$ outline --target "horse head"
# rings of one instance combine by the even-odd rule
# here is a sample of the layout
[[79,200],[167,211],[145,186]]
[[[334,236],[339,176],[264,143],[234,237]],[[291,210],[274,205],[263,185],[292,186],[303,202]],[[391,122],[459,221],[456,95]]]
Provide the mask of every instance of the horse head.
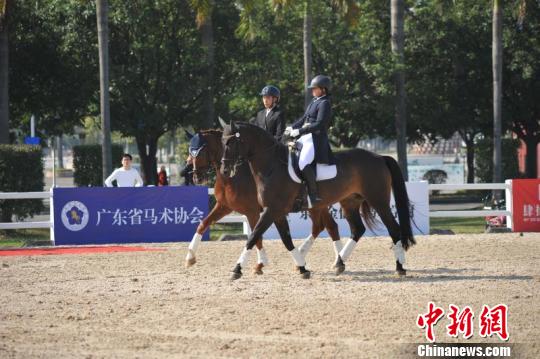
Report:
[[253,159],[256,155],[264,152],[269,149],[274,147],[278,144],[274,137],[268,133],[263,129],[248,123],[236,123],[232,120],[230,125],[225,126],[222,137],[223,153],[220,170],[221,174],[227,177],[232,177],[237,173],[237,169],[243,164]]
[[208,173],[211,167],[215,167],[220,159],[222,150],[220,145],[221,131],[213,130],[206,131],[200,131],[190,137],[189,154],[193,167],[193,179],[196,184],[204,184],[208,179]]

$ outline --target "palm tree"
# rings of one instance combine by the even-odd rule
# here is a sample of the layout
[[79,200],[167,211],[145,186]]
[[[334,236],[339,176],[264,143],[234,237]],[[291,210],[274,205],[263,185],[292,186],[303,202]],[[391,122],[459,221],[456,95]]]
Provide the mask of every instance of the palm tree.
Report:
[[9,101],[8,82],[8,50],[8,5],[7,0],[0,0],[0,144],[5,143],[9,143],[9,110],[8,105]]
[[206,53],[205,63],[207,68],[205,82],[205,88],[203,96],[203,103],[204,121],[201,125],[202,128],[209,128],[213,126],[215,118],[214,95],[215,54],[215,49],[213,29],[212,16],[213,9],[215,5],[213,0],[191,0],[191,6],[196,12],[196,22],[198,27],[201,32],[201,37],[202,45]]
[[96,0],[97,27],[98,33],[99,58],[100,70],[100,101],[101,123],[102,136],[103,140],[102,147],[102,158],[103,170],[102,175],[103,181],[109,176],[112,171],[112,164],[110,126],[109,88],[109,62],[108,39],[109,32],[108,25],[108,0]]
[[407,147],[406,124],[406,103],[405,80],[405,76],[403,68],[404,60],[404,0],[391,0],[391,49],[397,61],[396,65],[397,69],[394,73],[396,91],[395,104],[395,124],[397,140],[397,148],[398,162],[403,173],[405,180],[408,180],[407,161]]
[[[312,15],[311,8],[312,0],[303,0],[303,45],[304,67],[304,79],[305,101],[305,108],[311,100],[311,94],[308,87],[312,78]],[[359,9],[358,5],[355,0],[332,0],[331,3],[338,11],[347,24],[351,25],[355,23],[358,15]],[[256,32],[249,24],[256,0],[245,0],[241,2],[241,22],[240,27],[248,29],[246,33],[252,37],[256,36]],[[271,0],[272,6],[276,12],[285,9],[289,9],[298,4],[300,1],[288,0]]]
[[[492,61],[493,83],[493,141],[494,145],[493,160],[493,183],[500,183],[502,175],[501,158],[501,136],[502,118],[501,114],[502,108],[502,25],[502,7],[499,0],[493,0],[492,44]],[[499,190],[494,193],[498,198],[501,195]]]

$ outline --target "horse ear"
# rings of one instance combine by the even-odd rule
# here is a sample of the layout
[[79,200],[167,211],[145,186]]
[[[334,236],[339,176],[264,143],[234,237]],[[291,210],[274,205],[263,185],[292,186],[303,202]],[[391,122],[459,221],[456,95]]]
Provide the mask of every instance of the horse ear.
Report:
[[188,131],[189,130],[184,130],[186,135],[186,137],[188,141],[192,139],[195,136]]
[[236,132],[237,130],[236,124],[235,124],[234,120],[231,120],[230,126],[231,128],[231,132]]
[[218,117],[219,123],[223,129],[224,129],[227,124],[226,123],[219,115]]

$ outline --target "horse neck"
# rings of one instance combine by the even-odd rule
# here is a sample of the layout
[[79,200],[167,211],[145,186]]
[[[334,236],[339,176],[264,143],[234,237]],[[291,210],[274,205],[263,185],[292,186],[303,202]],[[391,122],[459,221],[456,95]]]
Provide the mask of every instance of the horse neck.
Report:
[[275,159],[275,154],[280,154],[277,150],[279,143],[276,143],[274,139],[258,136],[253,136],[249,143],[251,150],[248,161],[250,165],[251,170],[254,175],[263,176],[268,173],[274,164]]

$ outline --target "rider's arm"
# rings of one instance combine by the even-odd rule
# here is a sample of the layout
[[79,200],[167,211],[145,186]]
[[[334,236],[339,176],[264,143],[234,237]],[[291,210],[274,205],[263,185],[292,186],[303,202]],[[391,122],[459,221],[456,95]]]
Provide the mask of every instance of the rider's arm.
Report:
[[311,122],[308,126],[300,128],[300,135],[316,132],[321,130],[325,130],[328,126],[330,120],[331,114],[331,107],[329,101],[323,101],[319,104],[317,114],[317,118],[315,122]]
[[280,141],[282,137],[286,127],[285,120],[284,112],[280,111],[277,119],[276,120],[276,127],[274,136],[276,140]]

